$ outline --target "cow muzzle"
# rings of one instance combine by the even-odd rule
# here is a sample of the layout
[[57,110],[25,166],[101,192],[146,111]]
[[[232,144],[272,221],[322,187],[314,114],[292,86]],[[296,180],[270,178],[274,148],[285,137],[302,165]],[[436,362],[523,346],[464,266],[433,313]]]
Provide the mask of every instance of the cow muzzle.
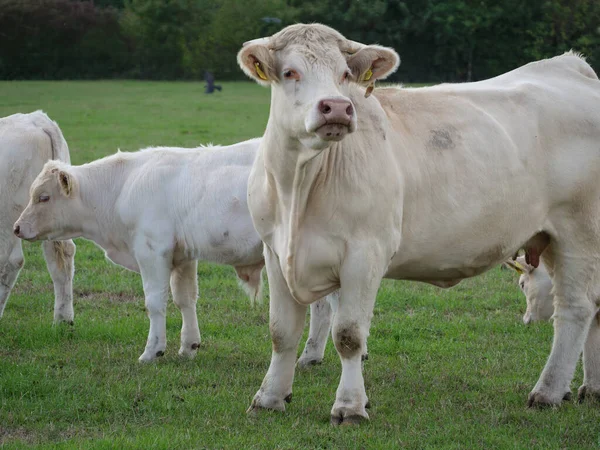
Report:
[[21,222],[17,221],[14,225],[13,232],[18,238],[26,240],[36,240],[38,234],[33,231],[33,227],[29,223],[25,222]]
[[319,101],[316,106],[315,119],[311,127],[313,130],[306,131],[312,131],[321,139],[325,141],[340,141],[348,134],[353,132],[356,128],[356,118],[353,104],[350,100],[343,98],[327,98]]

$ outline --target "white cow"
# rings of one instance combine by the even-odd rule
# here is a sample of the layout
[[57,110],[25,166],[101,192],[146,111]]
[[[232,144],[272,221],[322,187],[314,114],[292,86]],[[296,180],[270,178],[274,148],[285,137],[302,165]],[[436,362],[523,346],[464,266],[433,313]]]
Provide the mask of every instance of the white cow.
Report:
[[[70,159],[68,146],[58,125],[40,110],[29,114],[16,114],[0,119],[0,208],[2,212],[0,216],[0,317],[2,317],[9,296],[24,262],[21,241],[13,235],[13,225],[27,204],[30,185],[42,168],[45,162],[51,159],[57,159],[68,163]],[[73,302],[72,283],[74,271],[74,256],[76,248],[71,240],[61,241],[46,241],[42,245],[44,255],[54,286],[55,299],[54,322],[73,322]]]
[[[373,90],[373,83],[397,70],[399,57],[392,49],[349,41],[336,31],[320,24],[295,24],[269,37],[246,43],[237,56],[243,71],[261,84],[271,86],[270,117],[248,183],[249,210],[256,228],[263,240],[270,292],[270,327],[273,344],[271,365],[250,407],[283,410],[292,390],[295,354],[307,305],[340,288],[340,298],[331,333],[342,364],[342,375],[331,414],[333,423],[356,422],[369,417],[360,358],[368,335],[376,294],[382,277],[422,281],[446,287],[498,265],[524,247],[532,264],[539,265],[540,254],[553,277],[556,298],[554,346],[542,375],[528,398],[529,406],[559,404],[570,391],[570,382],[596,309],[587,292],[600,281],[600,101],[600,83],[592,68],[574,53],[530,64],[487,81],[413,89],[394,86]],[[591,368],[583,382],[589,392],[600,392],[600,351],[585,346],[585,364]]]
[[[92,240],[104,250],[111,261],[133,271],[141,273],[150,325],[148,341],[139,361],[150,361],[163,354],[166,346],[166,325],[165,318],[169,284],[176,304],[182,313],[181,347],[178,354],[192,357],[197,353],[200,337],[196,313],[197,283],[197,260],[233,265],[243,287],[252,299],[259,299],[262,286],[261,273],[264,263],[262,252],[263,245],[251,222],[246,201],[248,175],[261,139],[254,139],[231,146],[196,149],[166,148],[151,148],[132,153],[121,152],[81,166],[73,166],[57,161],[48,162],[32,184],[29,204],[16,223],[14,231],[17,236],[29,240],[83,237]],[[315,305],[314,315],[320,326],[315,326],[299,364],[306,365],[317,363],[322,359],[327,336],[321,329],[329,326],[330,310],[327,301]]]

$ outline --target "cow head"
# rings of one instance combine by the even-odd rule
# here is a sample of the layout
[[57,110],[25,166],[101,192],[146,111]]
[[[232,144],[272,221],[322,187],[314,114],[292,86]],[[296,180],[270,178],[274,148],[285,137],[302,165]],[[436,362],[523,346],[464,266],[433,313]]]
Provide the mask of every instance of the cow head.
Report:
[[79,203],[77,180],[70,172],[71,165],[57,161],[48,161],[31,186],[29,203],[17,221],[14,225],[14,234],[21,239],[32,240],[63,240],[78,236],[78,228],[75,224],[82,221],[76,209]]
[[376,45],[365,45],[348,40],[335,30],[320,24],[297,24],[285,28],[271,37],[246,42],[238,54],[238,63],[247,75],[262,85],[271,86],[272,91],[270,123],[274,120],[278,128],[307,147],[316,150],[324,149],[333,142],[342,140],[346,135],[355,131],[357,126],[357,110],[350,97],[350,84],[370,86],[377,80],[383,79],[396,70],[400,60],[398,55],[394,50]]
[[523,317],[523,322],[527,325],[532,322],[550,320],[554,312],[552,288],[552,282],[549,274],[542,263],[537,268],[531,265],[526,263],[524,256],[518,256],[515,261],[509,260],[505,264],[519,273],[519,287],[526,297],[526,311]]

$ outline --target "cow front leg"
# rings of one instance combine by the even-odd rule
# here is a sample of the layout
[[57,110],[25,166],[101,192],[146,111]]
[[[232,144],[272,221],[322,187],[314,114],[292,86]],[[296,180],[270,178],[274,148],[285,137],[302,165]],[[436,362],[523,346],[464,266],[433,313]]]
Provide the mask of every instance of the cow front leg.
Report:
[[266,375],[247,412],[260,408],[284,411],[286,402],[291,401],[297,347],[303,331],[306,314],[306,306],[298,304],[290,293],[280,268],[279,261],[275,254],[265,245],[265,258],[269,283],[270,301],[270,331],[272,342],[272,356],[270,366]]
[[378,259],[375,255],[365,258],[363,254],[350,257],[344,262],[340,275],[340,295],[339,304],[334,316],[332,333],[335,346],[341,360],[342,368],[342,373],[331,415],[331,423],[337,425],[344,423],[354,424],[370,419],[366,411],[368,400],[365,389],[361,362],[366,351],[366,345],[376,296],[384,271],[373,264],[364,264],[368,261],[372,262]]
[[303,352],[297,363],[298,367],[307,367],[319,364],[322,362],[327,341],[331,327],[332,309],[330,302],[330,297],[336,297],[336,302],[340,292],[334,292],[327,297],[320,300],[310,305],[310,322],[309,335]]
[[578,391],[578,399],[581,403],[586,397],[594,397],[600,400],[600,312],[597,312],[591,323],[587,338],[584,345],[583,356],[584,379],[582,385]]
[[174,302],[179,309],[182,316],[181,345],[179,351],[179,355],[191,358],[195,356],[200,345],[201,340],[196,311],[196,303],[198,295],[197,268],[197,261],[192,261],[173,269],[170,280],[173,297]]
[[169,261],[173,259],[156,254],[150,254],[144,253],[143,256],[137,256],[137,260],[142,278],[146,309],[150,322],[150,327],[146,346],[144,352],[139,358],[139,362],[149,362],[163,355],[166,348],[166,313],[169,285],[171,270]]
[[71,239],[66,241],[44,241],[42,245],[44,257],[53,282],[55,298],[54,311],[54,323],[65,322],[72,324],[74,319],[73,297],[74,257],[77,248]]

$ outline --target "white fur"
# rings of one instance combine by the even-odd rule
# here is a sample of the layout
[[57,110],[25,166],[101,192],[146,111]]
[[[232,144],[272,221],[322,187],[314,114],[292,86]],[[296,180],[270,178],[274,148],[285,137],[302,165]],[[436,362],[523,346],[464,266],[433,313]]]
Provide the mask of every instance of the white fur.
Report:
[[[57,124],[40,110],[29,114],[16,114],[0,119],[0,208],[2,212],[0,216],[0,317],[2,317],[9,295],[24,262],[21,241],[13,235],[13,224],[27,204],[29,188],[46,161],[54,158],[68,163],[70,159],[68,146]],[[54,322],[64,321],[71,322],[73,318],[73,300],[72,285],[74,270],[74,260],[75,246],[71,240],[63,242],[46,242],[43,246],[44,255],[54,286],[55,297]]]
[[[339,288],[341,292],[332,332],[342,363],[342,376],[331,415],[335,423],[367,418],[359,355],[365,347],[377,289],[383,277],[421,281],[447,287],[498,265],[522,247],[537,247],[553,278],[555,294],[554,343],[549,360],[529,399],[529,405],[559,404],[567,392],[595,310],[587,292],[599,283],[600,239],[600,84],[595,74],[583,60],[571,54],[533,63],[487,81],[413,89],[393,87],[377,89],[366,99],[364,87],[340,80],[348,58],[337,32],[321,25],[294,25],[268,39],[275,44],[268,67],[290,67],[300,73],[299,79],[271,82],[271,110],[268,125],[249,179],[249,209],[255,225],[265,244],[268,276],[271,292],[272,364],[250,407],[282,406],[282,396],[291,393],[294,374],[290,355],[295,352],[302,330],[298,317],[304,310],[291,305],[307,305]],[[358,127],[339,142],[328,141],[306,129],[305,122],[313,104],[328,97],[345,97],[353,103]],[[381,54],[393,62],[390,52]]]

